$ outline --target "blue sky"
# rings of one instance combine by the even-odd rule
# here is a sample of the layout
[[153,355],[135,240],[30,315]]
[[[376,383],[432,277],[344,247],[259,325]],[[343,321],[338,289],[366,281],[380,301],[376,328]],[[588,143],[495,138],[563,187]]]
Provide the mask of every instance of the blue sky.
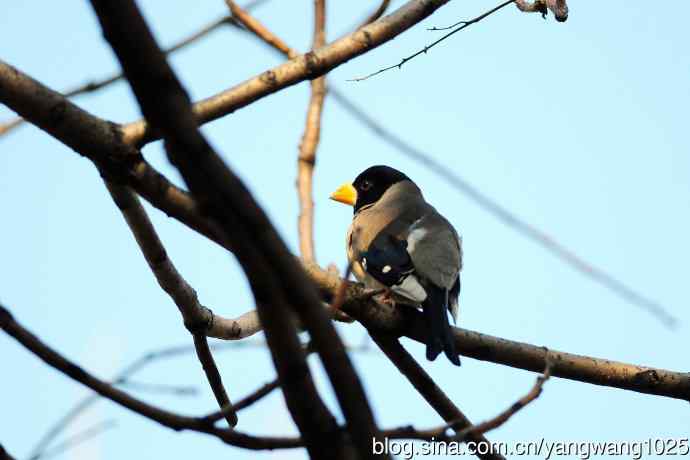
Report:
[[[400,38],[331,72],[328,81],[387,126],[525,220],[550,233],[573,251],[666,306],[681,324],[671,332],[647,313],[594,283],[503,224],[419,164],[405,158],[360,125],[332,100],[326,102],[315,180],[316,250],[319,263],[345,265],[344,237],[352,211],[328,200],[329,192],[370,165],[384,163],[403,170],[421,186],[427,199],[463,234],[465,257],[459,324],[469,329],[566,351],[687,372],[687,338],[689,325],[687,277],[690,189],[690,144],[687,131],[690,103],[689,3],[674,0],[659,8],[638,1],[570,2],[571,18],[564,25],[508,7],[403,67],[359,84],[345,81],[398,61],[438,36],[424,29],[472,17],[493,5],[477,0],[455,0]],[[30,125],[0,139],[0,207],[3,211],[0,244],[0,299],[27,328],[100,377],[107,378],[148,350],[192,343],[171,300],[160,290],[92,164]],[[488,436],[492,440],[637,440],[653,437],[688,437],[690,413],[685,402],[552,378],[540,399]],[[309,85],[301,83],[202,128],[226,161],[244,179],[290,246],[296,250],[297,197],[294,188],[297,148],[304,122]],[[119,69],[86,1],[8,2],[0,19],[0,57],[55,89],[66,89]],[[40,435],[88,391],[39,362],[6,336],[0,335],[0,354],[7,370],[0,384],[0,440],[16,457],[24,459]],[[116,419],[119,427],[63,455],[72,458],[170,457],[231,455],[248,459],[256,454],[230,448],[204,436],[173,432],[107,402],[99,402],[67,432],[72,434],[103,420]],[[198,292],[202,302],[225,316],[237,316],[253,306],[242,272],[231,256],[154,209],[150,213],[175,265]],[[227,28],[174,55],[172,63],[194,100],[216,93],[279,63],[281,58],[251,37]],[[443,360],[423,362],[423,345],[403,342],[473,421],[481,422],[507,407],[533,385],[535,374],[466,358],[459,370]],[[435,426],[441,421],[384,357],[373,351],[352,354],[381,426]],[[204,414],[216,406],[198,363],[191,355],[150,365],[136,380],[199,386],[199,396],[186,398],[136,393],[147,400],[184,414]],[[224,2],[146,1],[139,1],[161,44],[169,44],[225,13]],[[260,347],[221,352],[216,357],[231,398],[246,394],[274,376],[267,350]],[[306,50],[311,40],[311,1],[271,1],[254,13],[295,48]],[[79,105],[102,117],[125,123],[141,116],[127,85],[119,82],[106,90],[77,99]],[[295,433],[279,392],[241,414],[239,429],[257,433]],[[366,8],[346,2],[329,2],[328,39],[338,37],[364,16]],[[175,182],[181,181],[157,142],[144,148],[145,157]],[[361,343],[364,332],[357,324],[338,327],[347,343]],[[338,410],[317,361],[313,368],[334,412]],[[284,453],[261,453],[262,457],[285,457]],[[288,458],[304,458],[303,452],[292,451]],[[0,120],[13,114],[2,106]]]

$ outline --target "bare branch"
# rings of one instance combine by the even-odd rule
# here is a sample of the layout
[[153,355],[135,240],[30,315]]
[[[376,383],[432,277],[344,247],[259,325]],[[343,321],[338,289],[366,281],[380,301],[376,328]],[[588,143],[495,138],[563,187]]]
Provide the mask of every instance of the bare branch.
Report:
[[0,60],[0,101],[19,114],[81,155],[90,159],[97,167],[102,176],[106,176],[109,180],[127,183],[157,208],[181,221],[187,221],[199,232],[218,242],[220,238],[218,230],[213,223],[203,217],[197,208],[197,204],[188,193],[175,186],[146,162],[139,151],[123,143],[121,131],[117,125],[94,116],[75,105],[56,92],[46,87],[15,68]]
[[241,8],[233,0],[225,0],[230,8],[234,18],[250,32],[263,42],[272,48],[290,59],[297,57],[300,53],[296,50],[292,48],[257,19],[250,15],[248,11]]
[[[94,121],[66,126],[64,132],[56,130],[51,122],[53,114],[52,107],[65,103],[65,112],[78,112],[74,117],[78,120],[90,115],[63,99],[60,95],[39,84],[17,70],[0,62],[0,92],[7,90],[13,100],[4,101],[17,112],[28,113],[31,107],[40,114],[31,121],[80,153],[91,158],[102,171],[114,167],[119,176],[126,176],[130,185],[153,205],[230,250],[230,246],[221,242],[217,230],[210,227],[210,223],[199,216],[194,200],[185,192],[174,186],[144,161],[124,160],[115,163],[109,159],[135,152],[125,146],[112,145],[109,138],[101,139],[99,132],[115,126],[93,117]],[[331,88],[332,97],[347,111],[382,139],[404,154],[414,159],[444,179],[454,188],[470,198],[500,221],[532,240],[581,273],[597,282],[621,298],[647,311],[671,329],[677,326],[678,320],[664,306],[587,261],[547,233],[523,220],[490,198],[454,172],[436,162],[433,158],[412,146],[382,125],[358,107],[336,88]],[[248,317],[240,317],[237,324],[229,320],[220,328],[226,339],[242,338],[245,331],[250,335],[258,330],[258,320],[255,313],[250,313]],[[242,13],[235,18],[244,26],[253,21],[261,26],[253,32],[263,39],[272,33],[241,9]],[[78,150],[80,136],[102,141],[102,146],[95,150]],[[50,97],[50,104],[44,104],[41,98],[35,96],[47,93]],[[281,52],[296,53],[283,43]],[[274,36],[267,42],[282,40]],[[66,122],[60,116],[55,122]],[[93,155],[104,151],[105,155]]]
[[[136,152],[120,143],[109,129],[112,125],[85,112],[59,95],[10,66],[0,62],[0,100],[81,154],[88,155],[98,165],[118,173],[155,206],[229,250],[234,248],[221,237],[216,224],[201,214],[195,200],[187,193],[174,186],[152,169]],[[690,378],[681,373],[562,353],[566,358],[553,369],[554,376],[635,391],[690,400]],[[457,329],[461,351],[467,356],[537,372],[545,368],[542,353],[538,347]],[[530,226],[493,202],[446,168],[442,168],[429,157],[406,144],[361,111],[354,113],[368,121],[372,129],[408,155],[422,159],[426,164],[445,179],[465,189],[467,194],[494,211],[497,216],[528,233]],[[360,301],[365,317],[373,317],[375,328],[399,331],[401,335],[411,335],[401,327],[402,317],[374,304]],[[331,298],[341,277],[328,273],[313,263],[306,266],[313,281],[322,288],[327,287],[325,295]],[[538,230],[534,239],[554,251],[559,245]],[[585,264],[580,268],[585,274],[591,266],[570,253],[562,253],[565,260],[572,256],[573,265]],[[349,289],[347,299],[351,309],[364,290]],[[654,303],[660,315],[669,315]],[[226,331],[244,331],[231,325]],[[343,103],[337,92],[333,91],[332,96]],[[256,311],[245,314],[251,318],[256,318]],[[489,349],[483,348],[483,343],[490,343]],[[350,108],[358,109],[350,103]]]
[[382,0],[377,9],[372,12],[357,28],[358,29],[367,25],[379,19],[385,12],[390,4],[390,0]]
[[[489,420],[476,425],[467,425],[464,416],[439,427],[423,430],[416,429],[411,425],[383,431],[384,435],[390,438],[418,439],[439,442],[480,442],[486,447],[484,455],[488,458],[503,458],[501,454],[493,451],[492,446],[482,435],[487,432],[503,425],[514,415],[540,396],[545,382],[550,378],[552,361],[547,357],[545,370],[537,379],[534,385],[528,393],[513,404],[508,408]],[[449,429],[455,429],[456,435],[447,434]],[[474,441],[477,437],[481,437],[482,441]]]
[[[465,415],[448,397],[426,372],[402,346],[396,338],[372,332],[371,336],[379,347],[420,394],[449,425],[445,428],[451,428],[458,432],[473,425]],[[477,445],[482,444],[488,446],[492,444],[478,431],[476,432],[468,432],[462,441],[473,442]],[[477,452],[478,457],[485,460],[498,460],[504,458],[499,454],[494,454],[490,449],[484,454]]]
[[162,383],[151,383],[134,381],[130,379],[128,379],[122,382],[115,383],[117,386],[127,388],[134,391],[173,395],[182,397],[195,396],[199,394],[198,388],[194,386],[175,385]]
[[[184,48],[194,43],[222,26],[227,24],[237,26],[238,24],[229,16],[225,16],[213,21],[192,34],[175,43],[168,48],[164,50],[164,53],[169,54]],[[124,75],[120,72],[106,77],[83,84],[63,92],[64,97],[68,98],[96,91],[123,79]],[[23,118],[19,117],[0,125],[0,136],[4,135],[20,125],[25,121]],[[244,7],[247,11],[251,11],[267,1],[268,0],[253,0]]]
[[[300,246],[300,252],[303,258],[308,261],[315,261],[314,240],[314,205],[312,193],[313,185],[313,173],[316,161],[316,153],[320,138],[321,124],[321,116],[327,89],[325,76],[313,79],[310,83],[311,90],[304,132],[299,147],[297,181],[297,187],[300,206],[300,212],[298,218],[298,230]],[[325,0],[314,0],[315,8],[315,15],[312,51],[325,46]]]
[[[311,94],[307,114],[306,124],[299,150],[297,184],[300,212],[298,219],[298,226],[300,249],[303,259],[311,261],[315,261],[313,232],[314,208],[312,194],[313,174],[316,158],[316,152],[320,136],[321,116],[326,90],[325,76],[311,80]],[[291,59],[299,54],[287,45],[284,41],[274,34],[258,20],[252,17],[249,13],[238,6],[231,0],[226,0],[234,18],[265,43]],[[317,49],[325,45],[325,0],[316,0],[315,5],[315,18],[314,35],[312,49]]]
[[0,444],[0,460],[15,460],[4,448],[2,444]]
[[126,408],[173,430],[189,430],[209,434],[215,436],[224,442],[239,447],[257,450],[300,447],[302,444],[299,438],[263,437],[252,436],[234,430],[217,428],[204,423],[201,418],[184,416],[161,409],[135,398],[90,374],[75,363],[68,360],[43,343],[40,339],[21,326],[4,307],[0,306],[0,329],[2,329],[48,365],[93,390],[102,396]]
[[[315,51],[300,55],[278,66],[264,72],[234,87],[196,103],[193,107],[196,124],[202,124],[229,114],[257,100],[305,80],[319,77],[334,68],[389,41],[424,19],[445,4],[449,0],[410,0],[401,7],[386,17],[341,38]],[[127,144],[140,146],[160,138],[160,134],[154,131],[143,119],[123,126],[123,139]]]
[[298,52],[289,48],[285,42],[275,35],[256,19],[248,14],[249,9],[244,9],[239,6],[232,0],[226,0],[226,3],[231,12],[233,19],[241,24],[272,47],[277,49],[290,58],[298,56]]
[[336,88],[331,88],[330,95],[344,109],[381,139],[406,156],[419,163],[446,181],[450,186],[470,199],[501,222],[539,245],[583,275],[593,280],[626,301],[645,310],[667,327],[672,329],[677,326],[678,320],[664,306],[640,293],[601,268],[592,264],[570,249],[561,244],[557,239],[526,221],[491,198],[453,170],[442,164],[429,155],[407,142],[394,132],[388,129],[358,106]]
[[[377,121],[356,105],[335,87],[330,90],[334,99],[348,112],[376,135],[405,155],[413,159],[443,178],[454,188],[470,198],[483,209],[496,217],[504,224],[511,227],[554,254],[561,260],[589,278],[599,283],[626,301],[646,310],[671,329],[677,325],[677,319],[656,301],[648,298],[601,269],[588,262],[543,231],[533,226],[491,199],[453,171],[435,161],[432,157],[410,145],[394,133],[388,130]],[[287,44],[243,10],[241,22],[247,21],[255,25],[251,32],[278,51],[289,56],[295,53]],[[483,15],[468,21],[463,21],[444,28],[433,28],[429,30],[441,30],[453,28],[461,24],[465,27],[482,19]],[[497,7],[502,8],[506,3]],[[276,47],[274,43],[281,43]]]
[[[355,81],[353,82],[363,81],[392,69],[398,68],[399,69],[406,63],[422,54],[426,54],[431,49],[448,38],[473,24],[478,22],[496,12],[515,1],[516,0],[507,0],[488,11],[470,20],[457,23],[460,27],[445,35],[418,51],[404,58],[398,63],[378,70],[365,76],[351,79],[347,81]],[[431,29],[434,30],[442,30],[440,29]]]
[[209,348],[207,338],[202,332],[193,334],[194,343],[198,358],[203,368],[210,386],[220,408],[225,409],[225,418],[229,426],[233,427],[237,425],[238,419],[232,404],[229,399],[217,366]]
[[[240,400],[238,400],[234,406],[234,410],[238,412],[248,407],[268,395],[274,390],[280,387],[280,382],[277,378],[272,381],[265,384],[250,394]],[[201,418],[208,423],[214,423],[218,420],[225,417],[227,411],[232,409],[229,407],[225,407],[218,411],[212,413]]]
[[[370,448],[371,439],[379,436],[364,391],[340,340],[307,278],[263,212],[244,185],[227,167],[199,131],[190,106],[189,98],[165,59],[136,5],[131,0],[114,4],[104,0],[91,0],[105,35],[120,61],[145,117],[164,135],[169,158],[180,171],[189,188],[204,204],[202,208],[219,223],[225,241],[234,241],[234,252],[247,275],[256,300],[260,317],[288,405],[312,456],[320,458],[327,454],[332,455],[335,441],[337,454],[345,453],[342,434],[336,431],[335,420],[318,396],[303,355],[298,350],[299,343],[295,327],[291,325],[290,309],[294,309],[309,332],[331,381],[346,419],[354,446],[362,458],[374,458]],[[287,378],[297,367],[300,378]]]
[[61,454],[107,431],[117,426],[116,420],[107,420],[84,430],[69,438],[38,456],[33,458],[39,459],[37,458],[46,459]]
[[[599,385],[690,401],[690,374],[562,352],[550,349],[548,354],[553,361],[552,376]],[[404,336],[425,344],[424,322],[420,312],[411,308],[397,308],[377,303],[366,295],[367,291],[361,283],[348,282],[346,297],[342,309],[373,331],[385,332],[398,336]],[[467,357],[541,373],[546,366],[546,353],[544,348],[455,327],[453,331],[458,352]],[[304,264],[305,269],[324,297],[332,298],[341,284],[340,277],[313,264]]]
[[545,369],[542,375],[538,377],[534,385],[530,391],[507,409],[491,419],[476,425],[465,428],[456,434],[455,439],[460,440],[471,439],[472,436],[482,434],[499,427],[509,420],[514,415],[541,395],[544,383],[551,377],[552,361],[550,358],[548,350],[545,350],[546,356],[545,360],[546,364]]
[[[182,345],[169,347],[147,352],[124,368],[116,375],[110,383],[117,386],[127,386],[132,382],[131,377],[152,363],[158,360],[176,358],[182,355],[196,353],[194,345]],[[57,420],[53,425],[40,439],[27,458],[30,460],[34,460],[42,454],[52,440],[75,420],[90,406],[100,399],[100,394],[92,394],[84,398],[77,403],[64,415]],[[257,346],[254,341],[234,341],[211,345],[213,351],[220,352],[238,348],[238,347]],[[135,390],[137,387],[136,381],[134,382]],[[260,346],[266,346],[262,342]]]
[[277,378],[272,381],[265,384],[252,393],[237,401],[235,405],[237,411],[242,410],[252,405],[261,399],[268,395],[274,390],[280,387],[280,382]]
[[[162,289],[172,298],[181,313],[186,327],[193,336],[194,343],[198,358],[220,408],[232,407],[221,377],[208,345],[206,331],[212,327],[213,313],[199,303],[196,292],[179,273],[170,259],[145,210],[134,193],[125,187],[106,181],[106,185],[115,203],[123,215],[139,246],[148,264]],[[237,415],[229,408],[225,416],[229,426],[234,427],[237,423]]]

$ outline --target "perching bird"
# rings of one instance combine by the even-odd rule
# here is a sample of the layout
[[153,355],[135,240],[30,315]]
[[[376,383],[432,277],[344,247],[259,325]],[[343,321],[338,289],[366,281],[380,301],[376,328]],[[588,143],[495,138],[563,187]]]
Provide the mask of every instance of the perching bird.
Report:
[[462,267],[461,239],[451,224],[429,204],[425,201],[420,189],[411,179],[401,172],[387,166],[373,166],[362,172],[352,184],[346,183],[331,195],[331,199],[354,206],[354,217],[346,235],[347,255],[355,277],[369,288],[387,288],[396,302],[421,306],[428,329],[426,356],[432,362],[442,350],[453,364],[460,365],[446,311],[448,308],[455,322],[457,318],[460,283],[459,273]]

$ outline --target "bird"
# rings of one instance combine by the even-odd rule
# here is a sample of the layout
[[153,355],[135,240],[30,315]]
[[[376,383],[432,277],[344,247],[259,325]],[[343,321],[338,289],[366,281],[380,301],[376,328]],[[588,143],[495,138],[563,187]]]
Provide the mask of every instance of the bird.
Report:
[[418,185],[402,172],[386,165],[375,165],[361,172],[352,183],[345,183],[330,195],[330,199],[353,206],[353,218],[346,235],[346,246],[348,261],[355,277],[369,289],[385,289],[384,300],[421,307],[427,328],[426,358],[433,362],[442,351],[453,364],[460,366],[460,359],[457,353],[447,312],[457,321],[462,263],[462,240],[452,224],[425,200]]

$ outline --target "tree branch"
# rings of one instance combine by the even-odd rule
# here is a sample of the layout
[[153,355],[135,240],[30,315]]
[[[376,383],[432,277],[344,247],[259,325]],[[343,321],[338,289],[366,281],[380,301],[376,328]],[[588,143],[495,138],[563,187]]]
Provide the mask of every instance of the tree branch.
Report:
[[[387,42],[429,16],[449,0],[410,0],[401,7],[385,17],[337,40],[315,51],[300,55],[278,66],[264,72],[234,87],[194,104],[193,108],[196,124],[202,124],[217,119],[273,93],[308,79],[313,79],[325,74],[332,69]],[[150,127],[144,119],[123,126],[123,139],[127,144],[140,146],[160,138],[160,134]]]
[[116,420],[107,420],[84,430],[69,438],[38,456],[33,458],[37,459],[39,458],[46,459],[61,454],[103,433],[108,430],[117,426]]
[[106,186],[113,200],[123,215],[139,246],[148,264],[162,289],[172,298],[182,315],[185,326],[192,335],[197,355],[219,406],[229,408],[226,412],[226,420],[231,427],[237,426],[237,415],[233,410],[221,377],[208,345],[206,333],[212,326],[214,315],[210,310],[200,304],[196,292],[179,273],[170,259],[145,210],[134,193],[125,187],[106,181]]
[[[16,69],[0,61],[0,100],[19,113],[79,153],[92,159],[101,170],[109,170],[121,177],[155,206],[229,250],[234,248],[220,236],[217,224],[201,214],[197,203],[188,193],[174,186],[145,162],[138,152],[121,143],[112,124],[91,115]],[[646,393],[690,400],[690,378],[686,374],[564,353],[565,359],[553,369],[553,376]],[[464,330],[457,329],[461,351],[467,356],[537,372],[544,368],[543,352],[537,347]],[[373,324],[381,330],[396,330],[407,336],[400,326],[403,318],[373,304],[357,300],[365,290],[351,287],[348,299],[350,307],[360,301],[365,314],[373,317]],[[228,320],[227,327],[221,328],[212,336],[228,339],[245,336],[244,324],[250,324],[258,330],[257,313],[252,311],[234,320]],[[330,274],[314,264],[307,264],[307,269],[312,280],[328,295],[332,295],[341,278]],[[512,214],[502,212],[496,215],[510,221],[515,220]],[[491,201],[485,201],[489,208],[496,207]],[[379,125],[372,125],[372,129],[379,130],[384,129]],[[442,176],[450,181],[458,176]],[[390,138],[389,142],[396,144],[396,138]],[[338,93],[333,91],[333,97],[338,98]],[[219,324],[217,316],[213,324]],[[658,314],[666,314],[662,309]]]
[[[544,384],[550,377],[551,361],[547,359],[547,364],[543,374],[538,377],[534,385],[528,393],[513,404],[508,408],[492,418],[479,424],[466,426],[466,419],[462,418],[448,423],[439,427],[423,430],[416,429],[412,425],[382,431],[388,438],[401,438],[426,440],[436,442],[469,442],[489,431],[501,426],[519,411],[540,396]],[[503,458],[500,452],[494,452],[491,444],[484,440],[486,455],[492,458]],[[457,434],[451,435],[447,434],[449,429],[455,430]],[[459,430],[462,424],[464,428]]]
[[[118,141],[117,129],[109,130],[114,126],[83,111],[57,93],[52,91],[8,65],[0,62],[0,99],[10,107],[79,153],[89,157],[102,169],[110,168],[122,177],[155,206],[227,249],[232,250],[230,244],[221,238],[216,225],[200,213],[197,203],[189,194],[172,185],[145,162],[136,151]],[[690,396],[690,379],[686,374],[563,353],[566,359],[554,369],[554,376],[596,384],[688,400]],[[538,347],[458,329],[455,334],[462,337],[464,355],[537,372],[544,368],[543,354]],[[364,304],[369,306],[369,315],[380,319],[374,322],[377,328],[400,331],[400,317],[388,314],[385,308]],[[322,288],[330,283],[328,274],[316,265],[307,266],[311,278]],[[399,144],[395,138],[384,138],[406,152],[406,144]],[[243,328],[230,325],[224,330],[244,332]],[[252,311],[237,320],[257,317],[257,313]],[[498,214],[508,221],[515,219],[511,214]],[[357,297],[350,292],[349,303],[357,302]],[[383,129],[379,124],[371,126],[378,133]],[[233,333],[226,337],[216,335],[220,338],[230,338],[238,336]],[[487,205],[490,209],[493,203],[487,201]],[[333,91],[333,96],[338,98],[338,93]],[[452,175],[448,180],[458,178]]]
[[544,383],[550,378],[551,374],[552,362],[550,358],[548,350],[544,350],[547,354],[545,359],[546,365],[543,374],[539,376],[531,390],[524,396],[504,411],[492,418],[486,421],[476,425],[467,427],[457,433],[453,440],[469,440],[473,436],[480,435],[494,429],[499,427],[509,420],[515,414],[541,395]]
[[[456,33],[489,16],[515,1],[516,0],[507,0],[486,12],[468,21],[462,21],[447,28],[450,28],[460,25],[461,26],[451,32],[450,32],[418,51],[404,58],[398,63],[378,70],[365,76],[351,79],[349,81],[359,82],[396,68],[400,69],[405,64],[409,61],[421,55],[426,53],[437,45],[449,38]],[[429,30],[442,30],[440,29],[434,28]]]
[[[422,396],[447,423],[452,424],[452,428],[457,432],[473,425],[465,415],[448,397],[426,372],[402,346],[395,337],[372,332],[371,336],[375,342],[396,367]],[[480,432],[468,434],[463,440],[473,442],[477,445],[482,444],[486,446],[492,445]],[[484,460],[497,460],[505,458],[498,454],[493,454],[489,448],[486,453],[482,454],[477,451],[477,456]]]
[[[164,348],[147,352],[122,369],[110,382],[113,386],[127,386],[131,381],[131,377],[156,360],[175,358],[182,355],[196,353],[194,345],[184,345]],[[28,456],[28,460],[34,460],[41,456],[51,441],[75,420],[90,406],[100,399],[100,394],[91,394],[83,398],[53,424],[38,441]],[[235,341],[210,345],[212,350],[216,352],[228,350],[256,344],[248,341]],[[257,312],[252,312],[255,316]],[[242,399],[238,403],[242,404]]]
[[236,410],[239,411],[244,409],[252,405],[271,393],[274,390],[280,387],[280,380],[277,378],[272,381],[265,384],[260,387],[252,393],[237,401],[235,405]]
[[258,21],[249,14],[250,9],[245,9],[236,4],[234,0],[226,0],[226,3],[231,12],[233,19],[245,27],[246,29],[259,36],[271,46],[278,49],[290,58],[297,57],[299,53],[291,49],[278,37],[273,34]]
[[[290,309],[294,308],[308,331],[323,362],[344,413],[355,448],[362,458],[372,458],[370,442],[378,433],[362,387],[339,339],[317,296],[306,277],[244,185],[225,165],[198,130],[187,95],[169,66],[133,1],[120,2],[116,5],[104,0],[91,0],[107,38],[120,61],[145,117],[164,135],[169,158],[179,169],[186,183],[203,204],[201,208],[217,221],[226,240],[235,242],[234,252],[248,277],[258,306],[258,311],[283,387],[287,403],[312,456],[320,458],[333,452],[334,441],[343,446],[335,421],[317,394],[303,356],[298,350],[299,343],[294,325],[290,326]],[[288,377],[297,366],[301,376],[296,386]],[[345,452],[342,446],[337,452]]]
[[20,325],[4,307],[0,305],[0,329],[2,329],[48,365],[93,390],[102,396],[130,410],[176,431],[187,430],[209,434],[215,436],[224,442],[239,447],[257,450],[299,447],[302,445],[300,439],[296,438],[266,437],[256,437],[239,432],[235,430],[218,428],[205,423],[202,418],[183,416],[161,409],[135,398],[90,374],[73,362],[65,358],[46,345],[37,337]]
[[554,237],[515,214],[451,169],[420,149],[414,146],[370,115],[361,107],[355,104],[337,88],[333,87],[329,93],[331,98],[375,135],[405,156],[419,163],[444,180],[454,189],[468,198],[499,221],[540,246],[576,271],[607,289],[622,299],[646,311],[667,327],[672,329],[677,326],[678,320],[662,305],[621,281],[605,270],[591,263],[575,252],[561,243]]
[[[646,310],[669,328],[676,327],[678,320],[664,306],[634,289],[600,268],[588,262],[545,232],[524,221],[479,190],[457,174],[440,165],[432,158],[414,147],[386,128],[354,104],[335,87],[330,92],[335,100],[357,120],[399,151],[419,162],[444,179],[452,186],[502,222],[538,244],[582,274],[603,286],[626,301]],[[174,186],[146,163],[122,164],[120,169],[131,176],[130,185],[155,206],[218,243],[218,236],[213,229],[206,228],[207,223],[194,221],[196,204],[186,193]],[[298,54],[245,11],[236,6],[237,10],[236,21],[282,53],[292,57]],[[6,65],[18,76],[31,82],[24,87],[31,90],[30,96],[44,92],[51,92],[51,96],[62,97]],[[98,139],[98,134],[78,124],[76,132]],[[182,40],[183,44],[203,35],[214,24],[210,24],[201,31]],[[48,129],[38,121],[34,122],[76,150],[74,146]],[[0,79],[5,77],[3,65],[0,61]],[[566,5],[562,0],[556,0],[556,7]],[[21,107],[10,105],[16,111],[21,112]],[[451,28],[468,21],[462,21],[449,27]],[[11,88],[15,93],[20,88]],[[110,151],[110,146],[102,148]],[[260,1],[256,1],[251,4],[255,5]]]
[[127,388],[136,392],[145,392],[161,394],[166,394],[183,397],[194,396],[198,395],[199,392],[197,386],[185,385],[178,385],[163,383],[152,383],[135,381],[128,379],[115,385],[123,388]]
[[367,25],[379,19],[385,12],[390,4],[390,0],[382,0],[377,9],[372,12],[357,28],[358,29]]
[[[447,181],[449,185],[471,199],[484,210],[491,214],[504,224],[512,228],[524,236],[532,240],[585,276],[600,284],[623,299],[649,312],[669,328],[677,326],[677,319],[657,302],[643,295],[605,271],[593,265],[540,229],[521,219],[516,215],[496,202],[451,170],[440,164],[431,157],[408,143],[386,128],[356,105],[335,87],[329,91],[337,102],[358,121],[370,129],[373,133],[405,155],[418,162]],[[237,19],[259,38],[277,51],[289,57],[296,55],[295,51],[247,12],[237,7],[238,13]],[[453,28],[461,24],[466,27],[511,3],[507,2],[469,21],[463,21],[444,28],[434,28],[429,30],[440,30]]]
[[219,232],[214,223],[203,217],[197,208],[197,204],[188,193],[175,186],[145,161],[140,152],[122,142],[122,134],[118,125],[99,118],[83,110],[57,93],[0,60],[0,101],[25,118],[81,155],[89,159],[94,163],[101,174],[113,182],[125,182],[157,208],[181,221],[187,221],[195,230],[221,244],[229,246],[226,242],[221,241]]
[[[164,54],[169,54],[184,48],[188,46],[224,25],[238,26],[231,16],[225,16],[211,22],[199,30],[177,42],[164,50]],[[96,91],[123,79],[124,75],[120,72],[106,77],[83,84],[63,92],[64,97],[68,98]],[[0,125],[0,136],[4,135],[20,125],[25,121],[23,118],[19,117],[8,121]],[[247,11],[251,11],[268,0],[253,0],[244,7]]]
[[0,444],[0,460],[15,460],[4,448],[2,444]]
[[[314,207],[312,194],[313,172],[316,160],[316,151],[319,143],[321,124],[321,115],[326,92],[325,76],[311,80],[311,94],[308,108],[305,128],[299,148],[297,182],[298,195],[300,206],[300,213],[298,219],[298,228],[300,252],[304,260],[315,261],[313,232],[314,224]],[[260,39],[273,48],[290,58],[297,56],[298,52],[288,46],[284,41],[274,34],[259,21],[237,5],[231,0],[226,0],[234,18]],[[312,50],[320,48],[325,45],[325,0],[315,0],[315,20]]]
[[[250,32],[270,47],[284,55],[289,59],[299,56],[299,52],[291,47],[284,41],[276,35],[262,23],[248,12],[240,7],[232,0],[225,0],[230,8],[234,18]],[[312,49],[317,49],[314,45]],[[315,25],[315,33],[317,26]]]
[[192,335],[198,359],[202,365],[205,374],[219,407],[225,409],[225,418],[229,426],[233,427],[237,425],[238,421],[236,411],[229,399],[217,366],[210,350],[207,338],[203,333],[196,333]]
[[[690,373],[684,373],[562,352],[549,349],[548,353],[553,361],[551,372],[552,376],[599,385],[690,401]],[[378,304],[367,296],[367,291],[362,284],[348,282],[346,299],[342,306],[343,311],[361,322],[369,329],[410,338],[421,343],[425,343],[424,323],[420,312],[411,308],[399,308]],[[546,366],[546,352],[544,348],[455,327],[453,331],[458,352],[467,357],[541,373]],[[333,298],[342,280],[338,275],[322,269],[317,264],[304,264],[305,269],[324,297]]]
[[[321,118],[326,91],[326,80],[323,76],[310,81],[311,90],[304,132],[299,147],[297,181],[297,186],[300,209],[298,220],[298,228],[300,251],[302,258],[308,261],[315,261],[314,244],[314,220],[313,183],[313,173],[316,161],[316,153],[320,138],[321,124]],[[325,0],[314,0],[315,10],[314,30],[312,51],[325,46]]]

